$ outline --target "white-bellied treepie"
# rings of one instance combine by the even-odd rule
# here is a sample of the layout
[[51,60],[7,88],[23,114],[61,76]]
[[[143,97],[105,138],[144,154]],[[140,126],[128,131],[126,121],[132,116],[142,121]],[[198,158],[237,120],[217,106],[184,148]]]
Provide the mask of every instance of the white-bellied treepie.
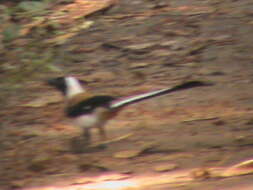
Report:
[[65,77],[59,77],[51,79],[47,81],[49,85],[53,86],[62,92],[66,99],[66,103],[67,103],[65,111],[67,116],[74,119],[75,124],[83,129],[83,134],[88,144],[90,141],[90,129],[95,128],[99,129],[100,137],[104,140],[106,139],[106,135],[105,131],[104,126],[107,121],[115,116],[117,112],[127,105],[158,96],[166,94],[177,91],[189,89],[191,88],[210,85],[210,83],[203,82],[199,81],[191,81],[187,82],[171,87],[159,90],[157,90],[125,98],[116,98],[112,96],[104,95],[93,95],[85,91],[85,90],[82,86],[82,80],[79,80],[71,76]]

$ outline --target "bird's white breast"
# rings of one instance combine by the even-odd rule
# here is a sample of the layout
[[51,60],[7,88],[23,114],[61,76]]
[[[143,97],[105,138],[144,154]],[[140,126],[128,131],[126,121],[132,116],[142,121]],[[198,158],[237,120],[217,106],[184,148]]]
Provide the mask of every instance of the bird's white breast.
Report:
[[96,114],[94,114],[90,113],[92,114],[81,115],[83,116],[78,116],[78,117],[74,119],[74,124],[79,127],[83,128],[87,128],[98,127],[101,125],[102,125],[102,121],[100,120]]

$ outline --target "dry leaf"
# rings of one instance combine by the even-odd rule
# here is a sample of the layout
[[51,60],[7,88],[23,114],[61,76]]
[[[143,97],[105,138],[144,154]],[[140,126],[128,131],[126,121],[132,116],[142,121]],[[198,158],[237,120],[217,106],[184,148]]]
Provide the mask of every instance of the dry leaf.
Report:
[[23,25],[22,29],[20,31],[20,35],[23,36],[24,36],[31,32],[32,29],[37,26],[43,24],[41,23],[45,22],[45,18],[41,17],[40,18],[32,22],[25,25]]
[[60,102],[61,100],[62,102],[62,98],[60,96],[56,95],[52,95],[48,96],[42,96],[42,97],[31,101],[20,106],[27,107],[31,107],[35,108],[47,106],[47,105]]
[[222,176],[225,177],[236,176],[241,175],[252,174],[253,172],[253,159],[249,160],[248,160],[235,165],[229,168],[222,173]]
[[71,28],[68,30],[66,29],[64,34],[60,35],[57,36],[53,38],[46,41],[46,42],[50,43],[54,43],[58,45],[64,44],[66,41],[76,35],[80,30],[89,28],[94,22],[92,21],[87,21],[83,22],[83,23]]
[[117,0],[91,0],[93,1],[87,0],[75,0],[73,3],[66,5],[61,6],[54,10],[54,13],[49,16],[49,20],[56,20],[60,22],[61,23],[67,23],[69,24],[73,22],[73,21],[82,17],[84,17],[93,13],[107,8],[115,4],[116,4]]
[[142,151],[140,150],[124,150],[126,151],[121,151],[114,154],[114,157],[117,158],[132,158],[136,157],[140,155]]
[[58,45],[64,44],[68,39],[76,35],[78,33],[74,32],[69,32],[71,33],[65,33],[67,34],[60,35],[52,39],[47,40],[47,43],[54,43]]
[[177,164],[169,163],[163,163],[165,164],[160,164],[154,167],[154,171],[159,172],[165,172],[173,170],[179,167],[178,166]]

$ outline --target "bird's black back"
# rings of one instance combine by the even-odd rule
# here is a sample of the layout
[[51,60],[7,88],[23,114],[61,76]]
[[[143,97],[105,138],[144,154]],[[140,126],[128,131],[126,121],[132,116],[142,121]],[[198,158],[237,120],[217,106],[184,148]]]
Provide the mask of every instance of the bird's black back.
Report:
[[67,107],[66,110],[65,110],[68,117],[75,117],[80,116],[83,114],[91,113],[98,107],[105,107],[109,108],[111,101],[113,101],[115,98],[111,96],[101,95],[103,96],[94,96],[89,98],[74,105]]

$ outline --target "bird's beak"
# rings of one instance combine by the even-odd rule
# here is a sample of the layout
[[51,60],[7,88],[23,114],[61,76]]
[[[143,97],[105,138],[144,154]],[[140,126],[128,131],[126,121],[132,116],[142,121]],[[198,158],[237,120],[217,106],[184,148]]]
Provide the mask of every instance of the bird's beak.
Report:
[[55,87],[56,85],[56,79],[48,79],[44,81],[45,84],[51,86]]
[[53,85],[54,83],[54,79],[48,79],[43,82],[48,85]]
[[83,85],[87,85],[88,83],[88,82],[82,79],[83,80],[78,79],[79,82]]

